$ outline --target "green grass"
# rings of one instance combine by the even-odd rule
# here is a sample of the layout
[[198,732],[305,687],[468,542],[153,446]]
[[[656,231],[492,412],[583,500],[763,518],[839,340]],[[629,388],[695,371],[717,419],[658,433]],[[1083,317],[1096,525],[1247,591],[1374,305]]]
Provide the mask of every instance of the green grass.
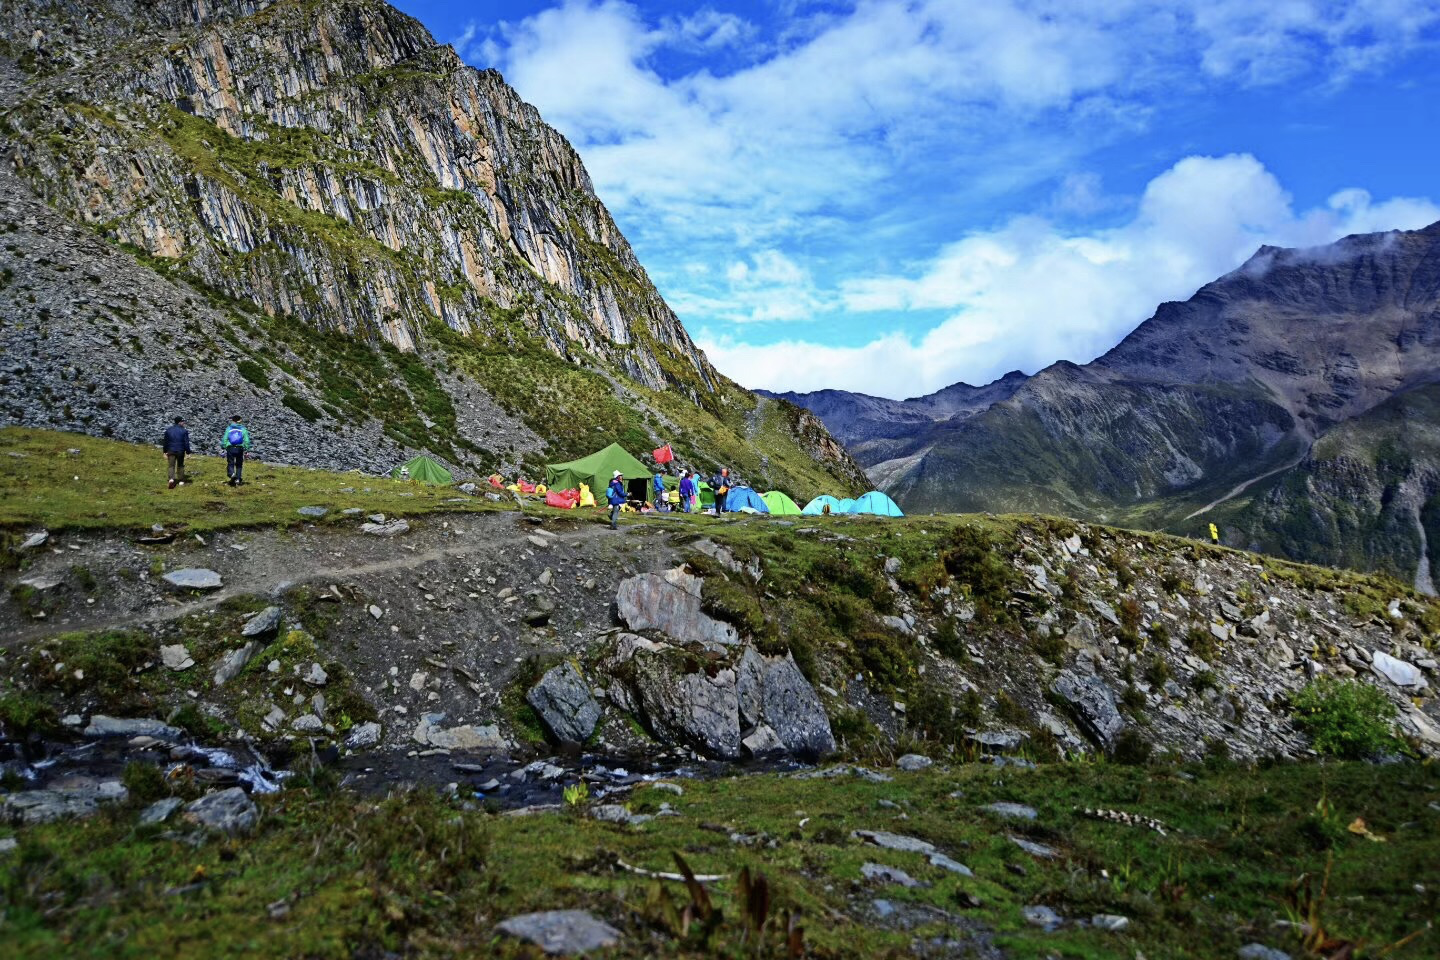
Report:
[[[642,787],[629,800],[638,812],[669,802],[682,814],[630,829],[565,813],[500,818],[424,792],[381,799],[306,789],[265,798],[258,835],[241,841],[211,840],[196,848],[135,826],[133,809],[78,824],[24,828],[0,886],[1,928],[10,957],[262,956],[349,957],[391,950],[406,956],[532,956],[525,947],[493,936],[495,923],[518,912],[572,907],[591,910],[625,932],[618,957],[743,956],[744,911],[736,895],[736,875],[745,868],[768,879],[773,901],[768,916],[797,911],[811,957],[901,957],[915,936],[964,935],[940,921],[909,931],[884,930],[863,922],[870,900],[931,905],[990,928],[1013,957],[1233,957],[1238,945],[1257,940],[1301,955],[1299,934],[1274,921],[1317,917],[1331,937],[1365,943],[1358,956],[1370,956],[1420,930],[1422,935],[1389,957],[1433,957],[1437,932],[1423,930],[1440,907],[1440,816],[1426,805],[1440,790],[1436,767],[1297,764],[1248,770],[1219,763],[1186,767],[1045,766],[1029,772],[970,766],[951,772],[897,773],[893,784],[751,775],[685,784],[683,798]],[[726,873],[710,892],[724,919],[682,937],[666,907],[690,901],[682,885],[640,877],[615,867],[617,859],[643,869],[674,870],[676,852],[698,873]],[[889,830],[928,840],[975,872],[969,879],[929,866],[920,856],[881,850],[849,838],[855,829]],[[1021,906],[1046,903],[1071,919],[1116,912],[1132,919],[1120,934],[1073,927],[1046,934],[1023,924]],[[865,861],[902,868],[927,886],[908,889],[867,883],[859,874]],[[1082,807],[1112,808],[1159,818],[1168,834],[1084,817]],[[1007,825],[978,809],[998,799],[1028,803],[1040,812],[1036,824]],[[1298,878],[1323,876],[1330,860],[1327,894],[1310,916],[1293,890]],[[1037,860],[1015,848],[1006,834],[1023,835],[1061,850],[1058,860]],[[1374,843],[1344,828],[1358,816],[1387,842]],[[758,839],[748,845],[730,841],[731,831]]]
[[[412,516],[439,510],[454,512],[494,510],[496,505],[482,498],[459,503],[445,502],[458,494],[452,489],[348,473],[344,474],[249,461],[245,469],[246,485],[234,489],[226,484],[224,458],[192,455],[185,465],[193,480],[182,488],[166,490],[165,460],[157,448],[52,431],[0,428],[0,530],[41,526],[53,531],[87,529],[147,530],[155,523],[199,533],[217,529],[290,524],[301,520],[296,511],[303,506],[327,506],[333,511],[326,521],[338,518],[339,510],[352,507],[399,516]],[[192,436],[192,444],[203,445],[205,438]],[[80,449],[78,456],[66,453],[67,449]]]

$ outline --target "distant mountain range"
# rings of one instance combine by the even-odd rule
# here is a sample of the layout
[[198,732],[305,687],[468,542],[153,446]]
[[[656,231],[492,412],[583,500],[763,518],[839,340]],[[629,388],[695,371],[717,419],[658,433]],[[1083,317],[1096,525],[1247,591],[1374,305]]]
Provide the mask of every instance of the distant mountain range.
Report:
[[1111,351],[1087,365],[1059,362],[1028,378],[1015,372],[981,388],[959,383],[926,397],[897,402],[836,390],[776,395],[812,410],[850,449],[874,481],[910,511],[1041,511],[1193,534],[1217,521],[1226,542],[1318,562],[1389,571],[1424,589],[1433,589],[1430,569],[1440,563],[1440,223],[1422,230],[1356,235],[1312,250],[1262,247],[1244,265],[1200,289],[1189,301],[1165,303]]

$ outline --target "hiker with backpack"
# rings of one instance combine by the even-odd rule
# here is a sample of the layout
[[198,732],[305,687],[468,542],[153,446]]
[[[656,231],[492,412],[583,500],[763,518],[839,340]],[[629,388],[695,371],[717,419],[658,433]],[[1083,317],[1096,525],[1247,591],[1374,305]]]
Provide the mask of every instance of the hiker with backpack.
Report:
[[226,468],[229,486],[235,487],[243,484],[242,472],[246,453],[251,448],[251,439],[247,428],[242,424],[240,415],[233,415],[222,439],[222,447],[226,456]]
[[607,497],[610,508],[610,525],[613,530],[618,530],[618,519],[621,509],[627,500],[625,484],[620,471],[615,471],[607,490]]
[[657,510],[663,512],[668,511],[668,499],[666,495],[664,475],[658,468],[653,478],[653,501]]
[[174,489],[177,485],[184,485],[186,478],[184,466],[185,457],[191,450],[189,433],[183,418],[177,416],[163,434],[161,446],[167,462],[168,489]]

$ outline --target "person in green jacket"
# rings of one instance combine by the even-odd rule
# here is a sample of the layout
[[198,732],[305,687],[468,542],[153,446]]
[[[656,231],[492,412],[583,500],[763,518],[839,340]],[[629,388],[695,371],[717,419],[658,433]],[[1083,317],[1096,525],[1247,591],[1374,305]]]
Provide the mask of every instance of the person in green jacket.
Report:
[[240,415],[234,415],[226,429],[221,444],[226,456],[228,484],[233,487],[243,484],[242,474],[245,455],[252,445],[248,429],[242,424]]

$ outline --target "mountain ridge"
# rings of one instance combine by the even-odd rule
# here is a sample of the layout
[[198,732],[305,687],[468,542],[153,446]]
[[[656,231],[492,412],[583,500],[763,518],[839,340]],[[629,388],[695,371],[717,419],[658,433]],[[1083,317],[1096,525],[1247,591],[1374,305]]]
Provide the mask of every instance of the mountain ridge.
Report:
[[[1267,533],[1263,517],[1302,512],[1305,495],[1286,479],[1290,471],[1316,468],[1309,451],[1334,430],[1361,420],[1396,397],[1440,382],[1440,223],[1421,230],[1352,235],[1326,246],[1301,249],[1262,247],[1238,268],[1203,286],[1189,300],[1164,303],[1114,347],[1087,365],[1060,361],[1013,385],[1006,395],[980,409],[943,419],[926,416],[913,400],[873,408],[871,417],[849,416],[869,401],[827,392],[822,416],[877,481],[908,510],[1033,510],[1194,534],[1204,530],[1206,504],[1224,504],[1228,543],[1273,548],[1299,559],[1345,563],[1415,577],[1418,533],[1408,532],[1390,548],[1353,550],[1331,534],[1313,540]],[[1429,453],[1424,452],[1408,480],[1417,515],[1427,513],[1432,487]],[[1288,489],[1290,505],[1249,506]],[[1433,554],[1436,530],[1422,534]]]

